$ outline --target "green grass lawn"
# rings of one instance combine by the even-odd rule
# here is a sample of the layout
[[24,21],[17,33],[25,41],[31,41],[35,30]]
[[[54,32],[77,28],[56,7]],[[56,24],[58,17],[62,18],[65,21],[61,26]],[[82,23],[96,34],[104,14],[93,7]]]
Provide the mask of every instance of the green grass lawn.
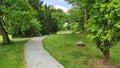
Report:
[[[55,34],[57,35],[52,35],[48,36],[43,40],[44,48],[53,56],[62,64],[66,67],[64,68],[93,68],[90,64],[89,66],[88,60],[91,59],[97,58],[104,59],[103,55],[102,54],[98,48],[97,50],[95,43],[86,37],[86,34]],[[119,54],[120,50],[120,44],[116,46],[114,46],[111,50],[111,61],[116,63],[120,63],[120,52]],[[80,42],[78,41],[82,41],[86,43],[86,47],[82,47],[76,46],[76,42]],[[117,65],[120,66],[120,64]]]
[[72,33],[72,31],[58,31],[57,34],[68,34]]
[[0,35],[0,68],[25,68],[24,53],[24,44],[28,39],[29,38],[25,38],[19,39],[20,38],[13,39],[11,38],[13,42],[8,44],[2,44],[2,38]]

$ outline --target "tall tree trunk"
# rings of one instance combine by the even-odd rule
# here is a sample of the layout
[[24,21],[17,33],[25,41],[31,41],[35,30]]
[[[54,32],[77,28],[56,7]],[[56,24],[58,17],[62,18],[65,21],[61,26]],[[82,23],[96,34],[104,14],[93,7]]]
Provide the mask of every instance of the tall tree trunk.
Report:
[[84,16],[84,32],[86,33],[87,28],[86,27],[88,19],[88,6],[86,6],[84,12],[85,13]]
[[2,24],[2,20],[0,20],[0,32],[2,35],[4,44],[5,43],[9,43],[10,41],[10,40],[7,33],[4,28]]

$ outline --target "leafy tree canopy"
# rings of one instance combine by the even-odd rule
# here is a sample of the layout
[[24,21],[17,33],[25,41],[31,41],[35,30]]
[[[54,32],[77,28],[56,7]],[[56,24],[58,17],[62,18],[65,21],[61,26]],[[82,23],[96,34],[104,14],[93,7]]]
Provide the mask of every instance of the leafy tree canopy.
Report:
[[118,0],[110,0],[112,1],[106,0],[101,0],[103,1],[96,0],[96,2],[93,6],[93,9],[91,9],[90,19],[89,20],[88,25],[87,29],[88,27],[88,32],[90,32],[90,33],[89,37],[95,40],[98,48],[101,50],[107,59],[106,58],[106,63],[109,59],[109,55],[107,58],[106,55],[109,51],[111,47],[117,43],[120,39],[120,1]]
[[38,35],[40,34],[39,30],[40,32],[40,24],[38,24],[38,22],[36,18],[36,13],[33,9],[29,4],[29,3],[24,0],[4,0],[4,4],[5,6],[3,12],[4,10],[5,25],[7,29],[7,31],[13,35],[14,36],[20,37],[33,36]]

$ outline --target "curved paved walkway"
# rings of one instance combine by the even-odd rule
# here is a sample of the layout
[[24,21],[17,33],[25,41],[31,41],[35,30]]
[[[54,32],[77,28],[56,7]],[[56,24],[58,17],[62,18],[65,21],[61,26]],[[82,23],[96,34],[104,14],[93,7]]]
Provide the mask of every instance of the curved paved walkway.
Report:
[[26,64],[26,68],[65,68],[60,64],[50,55],[49,54],[47,51],[46,52],[42,46],[42,39],[45,37],[36,37],[34,38],[33,38],[29,41],[26,43],[25,48],[25,56]]

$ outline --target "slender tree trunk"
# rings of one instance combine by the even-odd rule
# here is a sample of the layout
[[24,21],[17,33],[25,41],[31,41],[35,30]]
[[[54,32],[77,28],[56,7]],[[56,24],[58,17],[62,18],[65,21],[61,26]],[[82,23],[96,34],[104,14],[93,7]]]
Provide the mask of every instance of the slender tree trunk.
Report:
[[104,52],[104,55],[105,59],[104,60],[105,64],[110,64],[110,50],[108,50]]
[[110,64],[110,49],[109,49],[105,51],[100,47],[101,44],[102,43],[98,41],[97,44],[97,46],[103,54],[104,56],[104,63],[106,64]]
[[3,38],[3,42],[5,43],[9,43],[10,41],[10,40],[7,33],[4,28],[2,24],[2,21],[0,19],[0,32]]
[[104,56],[104,64],[108,65],[109,63],[110,65],[110,50],[107,50],[105,51],[101,48],[99,48],[103,54]]
[[110,64],[110,49],[109,49],[105,51],[104,52],[103,48],[100,47],[101,43],[101,41],[97,41],[97,46],[103,54],[104,56],[104,63],[106,64]]
[[84,32],[86,33],[87,28],[86,27],[88,19],[88,7],[87,5],[84,11],[85,15],[84,16]]

